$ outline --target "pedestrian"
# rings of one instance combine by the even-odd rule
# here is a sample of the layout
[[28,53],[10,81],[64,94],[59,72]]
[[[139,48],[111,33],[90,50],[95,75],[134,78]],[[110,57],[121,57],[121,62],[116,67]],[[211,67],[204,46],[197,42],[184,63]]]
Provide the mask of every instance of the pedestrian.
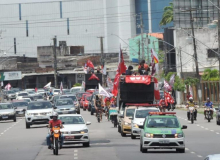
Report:
[[144,63],[144,61],[142,61],[139,66],[138,69],[138,73],[141,75],[148,75],[149,68],[147,64]]
[[125,75],[132,75],[133,73],[133,66],[129,66],[127,70],[126,71]]
[[101,71],[99,70],[101,70],[99,66],[97,68],[97,74],[101,74]]

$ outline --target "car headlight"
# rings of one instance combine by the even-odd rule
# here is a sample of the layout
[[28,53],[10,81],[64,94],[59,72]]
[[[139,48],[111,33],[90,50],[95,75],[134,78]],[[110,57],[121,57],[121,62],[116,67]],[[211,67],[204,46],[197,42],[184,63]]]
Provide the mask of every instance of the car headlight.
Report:
[[126,125],[131,125],[131,123],[125,122],[123,123]]
[[88,133],[88,129],[85,129],[83,130],[80,131],[81,134]]
[[75,108],[70,108],[70,110],[75,110]]
[[49,115],[53,113],[52,112],[48,112],[45,114]]
[[134,129],[135,128],[139,128],[139,126],[137,124],[133,124]]
[[148,138],[153,138],[153,134],[147,133],[145,133],[144,136]]
[[59,130],[54,130],[54,133],[59,133]]
[[35,115],[32,113],[27,113],[28,116]]
[[175,134],[175,138],[182,138],[183,136],[183,134],[181,133],[177,134]]

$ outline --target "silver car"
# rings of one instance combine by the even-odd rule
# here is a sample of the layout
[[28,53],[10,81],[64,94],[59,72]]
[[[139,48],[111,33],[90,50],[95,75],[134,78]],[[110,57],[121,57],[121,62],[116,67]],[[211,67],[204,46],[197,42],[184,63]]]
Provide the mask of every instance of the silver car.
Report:
[[14,120],[12,121],[16,122],[16,113],[15,109],[11,103],[0,103],[0,121],[5,120]]
[[211,155],[209,155],[203,160],[219,160],[220,158],[220,154],[215,154]]
[[64,99],[57,99],[55,105],[55,111],[59,114],[76,114],[76,108],[72,99],[70,98],[66,98]]
[[24,101],[14,101],[12,102],[13,106],[17,109],[15,109],[16,111],[16,115],[19,116],[25,116],[25,112],[26,112],[28,106],[28,102]]

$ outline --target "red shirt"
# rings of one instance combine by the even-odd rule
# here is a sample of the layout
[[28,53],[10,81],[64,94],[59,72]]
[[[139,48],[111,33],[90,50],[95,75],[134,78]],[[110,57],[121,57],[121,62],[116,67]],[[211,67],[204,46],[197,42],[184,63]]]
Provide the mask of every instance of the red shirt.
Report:
[[159,105],[162,106],[167,106],[166,102],[164,102],[166,101],[162,99],[159,101]]
[[50,119],[49,124],[52,126],[50,127],[59,126],[63,123],[62,122],[61,120],[55,120],[57,121],[51,120]]

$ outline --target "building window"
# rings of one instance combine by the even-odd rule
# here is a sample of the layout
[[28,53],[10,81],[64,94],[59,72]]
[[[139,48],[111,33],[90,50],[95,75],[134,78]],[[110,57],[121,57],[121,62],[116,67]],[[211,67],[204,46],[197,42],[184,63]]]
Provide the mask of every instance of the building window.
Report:
[[[215,52],[217,52],[218,53],[218,48],[217,49],[212,49],[213,50],[209,49],[207,51],[208,58],[218,58],[218,55]],[[215,52],[214,52],[215,51]]]

